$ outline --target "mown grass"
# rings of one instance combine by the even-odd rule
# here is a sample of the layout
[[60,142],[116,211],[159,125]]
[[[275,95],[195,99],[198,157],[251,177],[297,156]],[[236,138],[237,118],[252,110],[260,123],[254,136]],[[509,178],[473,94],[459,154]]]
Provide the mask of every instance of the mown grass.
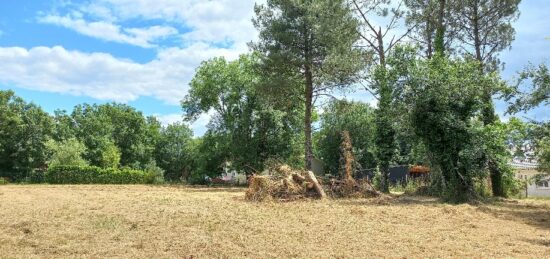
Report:
[[28,258],[35,257],[58,258],[90,257],[97,258],[115,257],[156,258],[333,258],[403,257],[519,257],[546,258],[550,250],[550,200],[503,200],[475,205],[448,205],[431,198],[405,196],[370,199],[257,203],[245,201],[243,188],[196,188],[176,186],[110,185],[51,186],[5,185],[0,188],[0,258]]

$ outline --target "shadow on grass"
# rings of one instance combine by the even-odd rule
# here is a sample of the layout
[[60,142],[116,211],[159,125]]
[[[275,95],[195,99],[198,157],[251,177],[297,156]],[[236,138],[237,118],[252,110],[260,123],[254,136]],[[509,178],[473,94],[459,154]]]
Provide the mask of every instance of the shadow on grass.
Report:
[[493,201],[476,206],[480,211],[491,215],[497,218],[508,220],[519,221],[529,225],[545,229],[550,231],[550,204],[541,203],[543,204],[524,203],[516,200],[502,200],[498,201]]
[[[507,200],[497,199],[470,204],[479,212],[488,214],[496,218],[518,222],[522,222],[529,225],[547,230],[550,230],[550,203],[537,203],[521,200]],[[391,195],[366,199],[347,199],[337,200],[340,205],[347,205],[386,206],[424,206],[437,207],[446,204],[438,198],[423,196]],[[548,246],[548,241],[542,240],[542,245]]]
[[214,186],[194,185],[166,185],[162,187],[168,188],[172,188],[181,189],[187,192],[205,192],[203,193],[212,192],[242,192],[244,196],[244,193],[246,191],[246,187],[240,186]]

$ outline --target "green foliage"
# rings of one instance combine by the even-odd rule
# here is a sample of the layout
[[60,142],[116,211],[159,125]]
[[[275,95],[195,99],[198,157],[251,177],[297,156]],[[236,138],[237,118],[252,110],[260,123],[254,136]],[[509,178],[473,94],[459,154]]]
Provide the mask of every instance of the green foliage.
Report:
[[99,152],[99,159],[97,163],[100,167],[107,168],[118,168],[120,164],[121,156],[121,152],[120,152],[118,147],[111,141],[107,139],[100,143],[98,150]]
[[193,153],[194,155],[193,169],[187,180],[187,182],[194,184],[200,184],[204,183],[206,175],[207,176],[212,178],[220,175],[223,171],[223,167],[225,166],[228,159],[227,154],[229,153],[225,150],[229,149],[228,142],[229,144],[228,137],[225,135],[217,134],[209,130],[202,138],[195,140]]
[[320,124],[320,129],[315,135],[315,155],[325,163],[326,170],[333,175],[337,176],[340,156],[340,152],[339,148],[342,142],[341,134],[345,129],[349,132],[353,146],[353,152],[356,160],[362,168],[374,168],[376,165],[374,154],[374,138],[375,130],[374,119],[375,121],[374,109],[367,104],[356,102],[334,100],[329,103],[321,117]]
[[47,149],[45,144],[52,132],[53,127],[51,118],[39,107],[33,104],[28,104],[20,98],[14,95],[13,91],[0,91],[0,177],[7,177],[14,181],[18,181],[24,179],[33,169],[44,165],[47,158]]
[[198,154],[193,154],[192,132],[186,125],[178,123],[169,125],[161,130],[155,154],[158,166],[164,169],[165,173],[164,174],[165,179],[169,181],[178,181],[182,178],[184,179],[189,176],[193,160],[193,156]]
[[[491,175],[490,179],[494,195],[495,187],[502,188],[496,193],[502,193],[503,197],[515,195],[519,190],[519,184],[510,165],[510,162],[512,157],[508,149],[509,137],[509,132],[508,125],[498,122],[488,125],[484,125],[478,121],[472,124],[471,132],[472,138],[471,144],[467,146],[463,152],[461,158],[465,168],[476,176],[476,181],[483,184],[486,177],[486,163],[493,163],[488,168],[497,168],[499,175]],[[490,174],[494,174],[494,170],[489,170]],[[483,194],[481,191],[477,193]]]
[[125,168],[120,169],[110,168],[103,168],[92,166],[55,166],[49,168],[45,174],[45,182],[52,184],[151,184],[155,182],[157,176],[155,173]]
[[208,131],[197,148],[194,170],[193,174],[206,175],[215,175],[221,173],[222,163],[236,170],[248,172],[262,170],[264,162],[268,159],[275,157],[284,160],[290,159],[293,152],[297,129],[296,125],[298,120],[294,112],[274,109],[272,105],[263,98],[259,86],[261,74],[255,69],[259,61],[256,55],[242,55],[237,61],[229,62],[222,58],[216,58],[202,63],[190,84],[191,88],[182,105],[188,120],[195,120],[200,114],[209,113],[214,113],[208,127]]
[[539,168],[538,169],[542,172],[546,174],[550,174],[550,136],[548,136],[538,141],[540,142],[536,143],[538,144],[537,155],[539,164]]
[[476,197],[473,182],[476,173],[467,167],[471,165],[463,160],[474,161],[467,148],[475,144],[472,131],[471,119],[475,117],[483,106],[481,89],[479,85],[491,79],[482,74],[474,62],[454,61],[438,56],[429,61],[419,62],[417,66],[411,69],[411,74],[407,84],[411,87],[411,91],[408,95],[408,99],[411,106],[411,123],[416,134],[422,139],[428,150],[432,166],[436,167],[441,169],[445,198],[452,201],[466,201]]
[[51,166],[65,165],[70,166],[84,166],[88,164],[82,157],[82,155],[86,149],[84,145],[74,138],[72,138],[62,141],[48,140],[46,143],[47,148],[51,154],[48,161],[48,165]]
[[139,112],[134,108],[124,104],[111,103],[100,105],[77,105],[71,114],[73,131],[77,139],[86,145],[87,151],[83,157],[93,165],[98,166],[110,166],[116,162],[116,152],[113,147],[113,143],[120,153],[120,165],[125,166],[129,166],[136,163],[144,164],[153,159],[153,153],[155,149],[156,141],[154,128],[160,128],[158,122],[147,119]]
[[515,37],[515,31],[511,23],[516,21],[519,16],[519,4],[522,0],[477,0],[475,1],[456,1],[452,9],[447,15],[452,17],[456,22],[451,25],[457,28],[456,38],[461,45],[471,47],[463,47],[467,54],[480,61],[484,71],[497,71],[501,62],[498,58],[498,53],[509,48]]
[[163,169],[156,165],[156,162],[153,160],[148,163],[144,165],[143,170],[145,172],[149,175],[153,175],[154,177],[154,183],[161,184],[159,183],[164,183],[165,179],[164,174],[165,171]]
[[[545,64],[542,64],[537,67],[529,66],[520,73],[520,77],[518,82],[514,87],[510,87],[505,93],[504,95],[507,101],[509,101],[508,113],[512,114],[523,111],[527,111],[541,105],[541,104],[546,107],[550,104],[550,72],[548,68]],[[532,85],[525,91],[521,91],[521,87],[526,80]]]
[[255,5],[256,16],[253,22],[260,34],[259,41],[252,46],[254,50],[262,54],[262,71],[267,78],[264,92],[268,95],[276,96],[276,99],[284,99],[289,107],[298,104],[305,109],[303,115],[304,151],[305,167],[310,170],[312,155],[312,116],[314,108],[313,100],[318,95],[336,88],[340,88],[355,80],[356,75],[363,67],[362,51],[354,46],[360,40],[357,32],[359,24],[345,0],[323,1],[312,1],[300,0],[296,1],[276,0],[268,0],[265,5]]

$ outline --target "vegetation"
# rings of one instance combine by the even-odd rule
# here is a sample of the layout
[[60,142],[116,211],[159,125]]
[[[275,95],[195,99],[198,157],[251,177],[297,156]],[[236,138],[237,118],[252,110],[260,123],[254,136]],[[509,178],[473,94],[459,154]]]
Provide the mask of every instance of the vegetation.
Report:
[[127,186],[24,186],[0,186],[0,217],[6,223],[0,224],[0,249],[3,257],[47,257],[129,257],[148,258],[155,257],[178,258],[184,256],[196,258],[358,258],[381,257],[447,257],[451,255],[458,257],[521,257],[546,258],[550,217],[550,200],[505,200],[493,203],[452,205],[444,204],[433,198],[418,197],[380,198],[357,201],[349,200],[328,200],[321,202],[266,203],[259,205],[245,202],[242,188],[161,187],[137,185]]
[[[518,192],[519,188],[509,164],[513,157],[527,156],[533,150],[542,172],[550,172],[550,133],[548,121],[528,121],[515,118],[503,123],[495,111],[493,98],[499,96],[509,103],[508,113],[513,114],[548,105],[549,74],[547,64],[531,65],[519,73],[517,82],[511,85],[500,77],[499,53],[511,46],[516,33],[512,25],[519,15],[519,0],[498,1],[494,0],[465,1],[445,0],[368,1],[360,0],[269,0],[264,4],[255,6],[254,25],[260,34],[258,40],[250,44],[250,51],[233,60],[218,57],[202,62],[190,83],[190,91],[181,102],[184,122],[162,125],[154,116],[147,117],[129,105],[116,103],[76,105],[72,111],[57,110],[50,115],[34,104],[25,102],[11,91],[0,91],[0,178],[10,182],[109,183],[185,182],[202,185],[228,171],[250,175],[264,171],[269,165],[284,163],[296,168],[310,170],[314,156],[323,161],[325,172],[337,177],[343,166],[342,151],[355,162],[344,167],[348,170],[373,169],[379,191],[390,192],[389,167],[396,165],[424,165],[431,169],[430,181],[422,188],[451,202],[464,202],[489,196],[507,197]],[[193,136],[188,124],[206,115],[211,118],[204,136]],[[371,94],[375,102],[341,100],[341,94],[364,90]],[[349,145],[341,146],[344,135]]]
[[92,166],[52,166],[45,172],[44,179],[45,183],[58,184],[150,184],[155,183],[156,177],[157,176],[154,172],[137,170],[126,168],[121,169],[109,168],[105,169]]
[[260,39],[252,48],[262,54],[262,60],[263,70],[276,85],[266,85],[277,98],[290,98],[291,102],[302,103],[304,108],[303,121],[305,168],[310,169],[313,156],[312,137],[312,119],[314,108],[314,99],[336,88],[345,86],[353,82],[356,73],[362,70],[361,51],[354,47],[359,38],[357,32],[358,22],[354,17],[346,1],[341,0],[325,1],[292,1],[268,0],[266,5],[255,6],[256,17],[253,22],[260,34]]

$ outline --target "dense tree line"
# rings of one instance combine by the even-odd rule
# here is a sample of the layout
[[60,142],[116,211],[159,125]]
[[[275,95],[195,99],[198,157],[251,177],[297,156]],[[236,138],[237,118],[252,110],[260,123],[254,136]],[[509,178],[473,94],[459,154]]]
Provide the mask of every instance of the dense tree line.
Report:
[[0,177],[7,177],[14,181],[20,181],[30,176],[32,172],[54,166],[96,166],[102,168],[129,168],[145,170],[163,170],[167,180],[178,180],[189,175],[187,167],[190,163],[193,146],[192,132],[185,125],[175,124],[164,127],[153,117],[145,117],[142,113],[127,105],[112,103],[100,105],[77,105],[71,113],[58,110],[51,116],[34,104],[25,102],[11,91],[0,91],[1,100],[0,105],[1,114],[0,131]]
[[[211,116],[205,136],[195,137],[184,122],[162,127],[155,117],[147,117],[125,104],[78,105],[69,113],[61,110],[49,115],[33,104],[28,104],[8,91],[0,94],[0,174],[20,180],[33,170],[50,165],[86,165],[110,168],[163,169],[166,181],[202,182],[206,176],[215,177],[227,169],[247,173],[260,172],[270,163],[279,161],[310,170],[314,156],[322,160],[328,173],[338,174],[342,131],[349,133],[357,168],[377,169],[379,190],[389,192],[389,169],[391,165],[422,164],[432,168],[430,183],[431,192],[452,201],[465,201],[485,195],[488,188],[493,196],[508,196],[517,188],[509,162],[513,155],[508,150],[521,150],[524,145],[534,146],[543,172],[549,172],[550,132],[547,121],[537,122],[512,119],[506,123],[501,121],[494,108],[493,99],[497,95],[509,103],[508,113],[512,114],[548,104],[550,75],[546,65],[530,66],[519,72],[517,83],[506,82],[498,75],[503,66],[498,57],[501,51],[509,49],[516,33],[512,24],[519,16],[519,0],[407,0],[403,1],[323,0],[268,0],[266,4],[256,6],[253,22],[259,33],[259,39],[249,44],[251,52],[231,61],[220,57],[204,61],[197,69],[188,94],[182,102],[185,123],[192,122],[204,113]],[[375,106],[336,97],[350,91],[364,91],[377,100]]]

